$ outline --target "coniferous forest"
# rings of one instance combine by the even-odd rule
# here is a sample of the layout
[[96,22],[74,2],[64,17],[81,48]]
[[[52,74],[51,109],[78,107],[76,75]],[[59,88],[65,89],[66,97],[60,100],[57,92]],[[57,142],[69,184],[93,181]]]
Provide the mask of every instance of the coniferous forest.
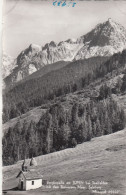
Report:
[[[27,158],[61,150],[70,147],[74,147],[78,144],[91,140],[91,138],[112,133],[121,130],[125,127],[125,113],[110,96],[106,98],[100,95],[97,100],[92,100],[85,104],[84,105],[78,102],[79,101],[74,102],[70,109],[68,111],[61,103],[57,103],[51,106],[41,118],[38,123],[32,122],[28,125],[25,120],[22,129],[19,120],[14,128],[9,128],[3,139],[3,161],[4,165],[12,164],[25,157]],[[100,93],[103,94],[103,88]]]
[[[75,61],[60,69],[49,73],[41,77],[42,76],[24,81],[9,89],[6,90],[3,95],[3,121],[4,123],[11,119],[23,114],[34,107],[39,106],[51,100],[55,99],[55,97],[59,97],[62,95],[69,94],[84,88],[99,78],[104,78],[108,73],[118,75],[120,69],[124,69],[126,61],[126,50],[122,50],[124,52],[115,54],[109,59],[106,57],[95,57],[84,60]],[[125,90],[125,84],[123,84],[121,90]]]
[[[12,164],[22,159],[34,156],[38,156],[76,146],[76,145],[90,140],[94,137],[105,135],[121,130],[125,127],[125,120],[126,122],[125,114],[122,108],[120,108],[116,101],[113,99],[112,94],[126,93],[126,71],[125,67],[126,59],[126,49],[122,53],[114,54],[110,59],[98,57],[85,60],[76,61],[71,63],[59,70],[53,71],[41,77],[31,79],[21,83],[4,92],[3,122],[5,122],[20,115],[37,106],[42,106],[42,105],[52,101],[52,103],[47,108],[45,113],[41,117],[38,123],[31,121],[29,125],[26,120],[21,126],[20,121],[19,119],[14,127],[10,127],[3,137],[3,164],[6,165]],[[62,100],[66,95],[75,93],[76,92],[81,93],[80,90],[84,90],[88,85],[90,91],[92,90],[89,85],[96,82],[99,78],[102,84],[99,89],[99,94],[92,98],[89,96],[88,101],[84,101],[82,102],[78,99],[69,103],[69,106],[64,103],[68,99]],[[118,79],[116,86],[112,88],[102,83],[112,76],[116,76],[120,73],[124,73],[122,79]]]

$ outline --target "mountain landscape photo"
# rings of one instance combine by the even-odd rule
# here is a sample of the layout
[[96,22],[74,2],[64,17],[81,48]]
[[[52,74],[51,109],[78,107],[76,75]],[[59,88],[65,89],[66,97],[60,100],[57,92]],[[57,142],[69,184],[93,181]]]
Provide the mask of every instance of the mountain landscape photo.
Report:
[[[38,2],[32,1],[12,2],[8,0],[6,5],[5,14],[5,46],[3,54],[2,71],[3,84],[2,85],[3,106],[2,115],[2,161],[3,165],[2,182],[2,186],[3,194],[17,195],[24,194],[47,194],[54,195],[56,194],[73,195],[115,194],[122,195],[126,194],[126,158],[125,154],[126,150],[126,44],[126,34],[125,17],[123,13],[117,14],[114,3],[110,2],[78,2],[78,7],[72,8],[69,7],[64,10],[59,7],[55,7],[48,1]],[[71,27],[71,20],[66,21],[64,17],[70,16],[70,18],[74,17],[75,12],[79,14],[75,20],[73,30]],[[119,4],[123,10],[125,3]],[[106,16],[103,15],[106,7],[107,9]],[[92,9],[95,17],[98,13],[98,17],[94,18],[92,14]],[[42,13],[38,12],[40,8],[44,11]],[[61,13],[61,19],[57,17]],[[34,36],[36,32],[39,36]],[[57,19],[54,22],[53,17]]]

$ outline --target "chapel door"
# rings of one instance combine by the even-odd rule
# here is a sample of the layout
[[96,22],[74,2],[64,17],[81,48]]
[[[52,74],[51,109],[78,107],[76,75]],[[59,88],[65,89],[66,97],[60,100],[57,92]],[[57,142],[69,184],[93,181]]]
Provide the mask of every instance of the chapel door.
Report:
[[21,190],[23,190],[23,181],[21,181]]

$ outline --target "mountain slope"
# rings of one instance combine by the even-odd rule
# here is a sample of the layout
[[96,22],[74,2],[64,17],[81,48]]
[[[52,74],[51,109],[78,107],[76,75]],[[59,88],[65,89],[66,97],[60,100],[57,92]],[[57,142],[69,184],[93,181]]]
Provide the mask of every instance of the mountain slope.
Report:
[[81,89],[88,85],[89,83],[93,82],[99,78],[102,78],[109,73],[112,74],[113,71],[118,72],[120,68],[125,69],[126,57],[126,51],[125,49],[122,53],[114,54],[110,59],[103,57],[96,57],[88,59],[75,61],[70,63],[61,69],[50,72],[45,75],[41,77],[35,78],[28,80],[25,82],[20,83],[13,88],[5,92],[3,96],[4,104],[4,108],[3,112],[5,116],[4,117],[5,122],[10,119],[19,116],[19,115],[24,113],[33,107],[39,106],[49,100],[55,99],[55,97],[58,97]]
[[88,58],[95,56],[110,56],[124,49],[126,45],[126,31],[123,26],[120,25],[110,19],[109,20],[103,23],[98,25],[90,32],[83,36],[82,36],[75,40],[73,39],[69,39],[65,41],[63,41],[59,43],[58,44],[53,41],[49,43],[45,44],[46,45],[42,47],[34,44],[32,44],[26,49],[19,54],[17,58],[17,65],[18,65],[9,76],[5,79],[5,83],[10,84],[12,84],[23,79],[34,72],[38,70],[44,66],[58,61],[70,61]]
[[40,46],[32,44],[25,50],[21,52],[17,58],[17,65],[18,65],[10,75],[4,80],[7,86],[23,79],[29,75],[35,72],[40,69],[46,65],[54,63],[60,61],[70,61],[74,59],[75,53],[77,53],[82,46],[82,44],[77,43],[73,43],[73,44],[66,41],[67,42],[62,42],[58,44],[58,45],[53,42],[46,44],[42,49]]
[[[118,95],[122,93],[125,93],[126,89],[125,60],[124,55],[126,58],[125,51],[121,52],[123,53],[116,54],[107,61],[101,65],[95,67],[90,76],[88,75],[84,81],[88,84],[94,79],[92,83],[88,86],[81,91],[65,96],[61,96],[63,91],[66,88],[62,87],[58,93],[59,98],[55,98],[47,104],[42,105],[41,107],[26,114],[21,116],[22,112],[27,112],[26,105],[27,107],[29,102],[28,96],[31,100],[31,97],[35,98],[32,94],[27,95],[25,100],[25,104],[23,105],[24,100],[20,102],[10,110],[6,110],[11,112],[11,117],[19,112],[20,116],[16,119],[10,121],[4,125],[6,131],[3,138],[3,161],[6,165],[17,161],[17,159],[21,159],[25,156],[29,156],[33,155],[36,156],[52,152],[66,148],[83,142],[88,141],[93,137],[113,133],[124,128],[125,124],[125,114],[123,110],[123,105],[121,109],[119,104],[118,106],[117,102],[113,101],[113,97],[112,92]],[[83,70],[83,66],[88,64],[91,71],[92,64],[88,62],[93,62],[94,66],[94,59],[79,61],[79,64],[68,64],[65,68],[65,73],[68,72],[70,78],[69,67],[75,67],[75,71],[79,69],[82,74],[84,74]],[[35,100],[42,104],[42,97],[40,93],[40,89],[34,94],[37,95]],[[78,79],[74,86],[74,91],[79,90],[75,86],[77,87]],[[11,103],[10,98],[14,96],[11,92],[8,96]],[[28,92],[28,87],[24,85],[22,89],[26,88],[26,92]],[[45,76],[50,87],[49,79],[47,75]],[[17,103],[16,100],[22,100],[17,97],[13,103]],[[22,149],[28,144],[27,150]],[[32,118],[32,114],[36,116],[35,120]],[[7,119],[6,113],[4,111],[5,119]],[[34,89],[35,85],[34,87],[35,80],[32,84]],[[69,88],[72,89],[72,85],[69,85]],[[23,96],[25,95],[20,91]],[[40,100],[38,96],[38,95],[40,95]],[[18,151],[20,151],[20,156],[18,152]],[[64,73],[60,74],[60,76]],[[107,87],[110,86],[111,88]]]
[[[71,62],[65,61],[58,61],[58,62],[51,64],[48,65],[43,67],[37,71],[36,71],[33,73],[29,75],[22,80],[17,82],[17,83],[14,84],[16,85],[10,86],[9,89],[10,91],[10,87],[14,88],[13,87],[15,86],[21,84],[19,83],[24,83],[29,80],[34,79],[36,79],[45,75],[50,72],[57,70],[58,70],[64,67]],[[10,79],[9,81],[9,76],[6,80],[6,84],[9,85]]]
[[[65,181],[63,182],[70,181],[70,182],[77,181],[96,181],[94,182],[103,181],[109,183],[106,185],[100,185],[102,189],[111,190],[119,190],[119,195],[124,195],[126,191],[126,182],[125,184],[126,176],[126,154],[125,156],[126,148],[126,142],[125,144],[126,136],[126,129],[122,130],[113,134],[95,138],[93,138],[90,142],[86,142],[77,146],[77,147],[41,156],[35,158],[38,164],[36,170],[40,172],[43,176],[43,179],[50,182],[55,181]],[[9,166],[3,167],[3,190],[11,189],[7,193],[11,195],[17,195],[21,193],[21,192],[11,190],[16,187],[17,187],[18,181],[16,177],[21,167],[22,161],[19,161],[17,164]],[[43,187],[39,189],[33,190],[29,192],[22,192],[27,195],[33,194],[40,195],[40,194],[47,195],[47,194],[54,195],[73,195],[71,194],[78,195],[83,194],[88,195],[95,194],[90,192],[92,190],[76,189],[77,190],[72,189],[70,190],[52,189],[52,185],[50,190]],[[25,160],[29,163],[30,159]]]
[[98,24],[92,31],[85,35],[80,38],[81,41],[83,41],[84,45],[79,51],[75,57],[75,60],[81,59],[88,58],[92,56],[108,56],[113,55],[113,54],[123,50],[126,46],[126,29],[122,26],[111,19],[107,19],[109,20],[101,24]]
[[[32,121],[37,122],[39,121],[43,111],[47,110],[51,104],[55,103],[53,102],[58,102],[60,101],[64,103],[62,104],[65,104],[67,109],[73,104],[71,103],[78,99],[83,102],[88,102],[89,98],[96,97],[98,96],[100,88],[100,87],[105,84],[116,94],[112,94],[112,96],[119,105],[120,106],[124,109],[124,110],[126,114],[126,94],[125,92],[121,93],[121,90],[118,88],[121,88],[123,78],[126,72],[122,69],[122,71],[118,71],[118,75],[115,71],[115,75],[114,73],[113,75],[109,74],[105,77],[107,78],[101,78],[94,82],[86,88],[76,92],[68,94],[62,97],[56,98],[55,101],[50,101],[49,104],[45,104],[41,106],[35,108],[23,114],[19,117],[14,118],[3,124],[3,134],[8,131],[9,127],[15,128],[14,127],[18,121],[19,119],[22,127],[22,125],[25,120],[29,122],[28,123]],[[35,75],[37,73],[36,71]],[[126,92],[126,87],[125,90]],[[119,85],[118,83],[119,81]],[[116,88],[116,92],[115,90]]]
[[[24,82],[20,83],[11,89],[7,91],[3,94],[4,111],[5,115],[4,119],[7,121],[7,120],[15,117],[26,112],[30,107],[34,107],[39,106],[47,100],[50,100],[55,98],[55,96],[59,96],[68,93],[75,91],[80,88],[84,87],[84,85],[87,85],[91,78],[93,79],[91,75],[93,75],[93,71],[94,71],[99,68],[101,64],[107,60],[107,58],[103,57],[96,57],[89,59],[85,60],[81,60],[73,62],[58,70],[52,71],[41,77],[31,79]],[[78,80],[78,85],[77,83]]]

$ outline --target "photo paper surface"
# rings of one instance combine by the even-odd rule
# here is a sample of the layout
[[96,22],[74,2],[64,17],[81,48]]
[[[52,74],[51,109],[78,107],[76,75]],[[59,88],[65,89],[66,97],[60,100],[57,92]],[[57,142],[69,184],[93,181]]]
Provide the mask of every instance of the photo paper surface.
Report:
[[107,0],[103,1],[87,0],[46,0],[3,0],[2,37],[2,67],[1,65],[2,77],[1,81],[2,89],[2,194],[14,195],[49,195],[96,195],[100,194],[113,195],[126,195],[126,1],[121,1]]

